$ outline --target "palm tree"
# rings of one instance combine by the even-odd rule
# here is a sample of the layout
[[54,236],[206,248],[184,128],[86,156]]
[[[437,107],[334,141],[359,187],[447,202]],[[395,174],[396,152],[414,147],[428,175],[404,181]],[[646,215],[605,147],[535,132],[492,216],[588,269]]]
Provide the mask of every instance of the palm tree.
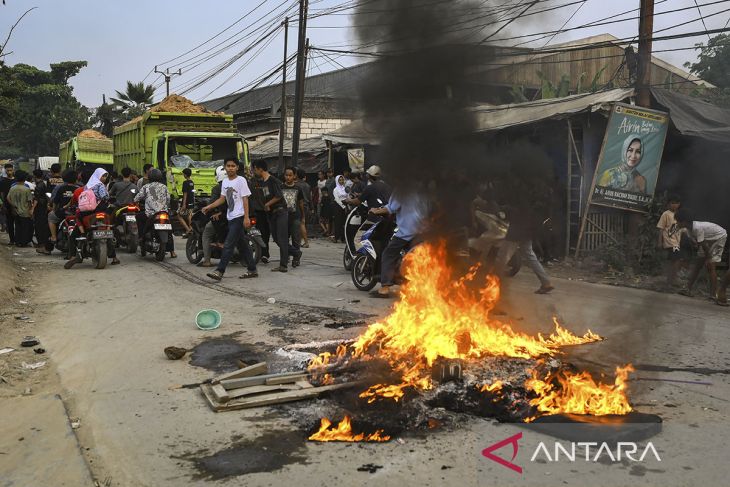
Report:
[[117,98],[110,98],[114,103],[125,109],[136,108],[141,108],[149,106],[154,102],[152,100],[156,89],[151,85],[145,85],[143,81],[136,83],[128,81],[124,94],[116,89]]

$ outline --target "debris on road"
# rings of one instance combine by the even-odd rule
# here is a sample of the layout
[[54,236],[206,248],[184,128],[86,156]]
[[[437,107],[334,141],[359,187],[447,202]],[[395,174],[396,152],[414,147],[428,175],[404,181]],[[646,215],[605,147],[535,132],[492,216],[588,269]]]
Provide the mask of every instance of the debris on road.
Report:
[[80,428],[81,422],[80,418],[70,418],[70,425],[73,430]]
[[34,352],[38,354],[43,354],[47,351],[44,348],[40,347],[34,349]]
[[27,336],[22,339],[21,344],[22,347],[33,347],[40,344],[40,342],[36,337],[32,336]]
[[183,358],[188,351],[188,349],[173,346],[169,346],[164,349],[164,353],[168,359],[173,360],[178,360]]
[[7,353],[9,353],[15,350],[15,349],[8,347],[0,349],[0,355]]
[[229,378],[232,374],[240,373],[241,370],[211,379],[209,384],[205,383],[200,385],[200,389],[212,409],[216,412],[235,410],[284,403],[317,397],[322,393],[354,386],[361,383],[352,382],[319,386],[313,386],[308,379],[312,375],[305,370],[275,374],[265,374],[264,368],[260,363],[250,367],[247,373],[254,374],[247,377]]
[[267,299],[267,303],[271,304],[275,304],[276,303],[276,299],[272,297]]
[[21,321],[25,321],[30,320],[30,317],[25,315],[18,315],[20,316],[16,316],[15,319]]
[[25,369],[30,370],[34,370],[42,367],[46,365],[46,361],[39,361],[41,362],[32,363],[28,364],[30,363],[22,362],[21,366]]

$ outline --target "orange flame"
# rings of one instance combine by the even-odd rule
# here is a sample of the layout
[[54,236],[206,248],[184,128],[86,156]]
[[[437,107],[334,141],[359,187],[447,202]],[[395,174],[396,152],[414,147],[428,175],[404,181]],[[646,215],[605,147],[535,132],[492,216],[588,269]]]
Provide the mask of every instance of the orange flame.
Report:
[[[530,404],[542,413],[553,414],[559,413],[582,414],[588,414],[596,416],[611,414],[627,414],[632,411],[626,393],[628,374],[635,369],[630,364],[623,367],[617,367],[615,380],[613,385],[597,383],[587,371],[576,374],[561,372],[554,374],[549,374],[542,380],[534,370],[532,378],[526,381],[526,388],[536,393],[538,397],[531,400]],[[559,386],[554,385],[556,379]]]
[[577,336],[563,328],[554,319],[555,331],[547,337],[540,335],[535,337],[513,330],[511,326],[489,316],[500,296],[499,282],[495,277],[488,276],[483,284],[476,282],[478,266],[474,266],[463,276],[456,278],[448,266],[445,245],[424,244],[415,248],[406,258],[405,267],[406,283],[402,286],[399,299],[390,315],[372,325],[348,348],[341,346],[336,354],[324,353],[310,362],[310,371],[326,366],[333,360],[344,360],[350,357],[364,360],[379,358],[386,359],[392,369],[402,377],[399,384],[376,384],[359,396],[372,403],[378,397],[399,400],[404,394],[404,389],[409,387],[424,390],[432,388],[430,370],[436,358],[455,359],[476,359],[487,356],[500,356],[520,358],[533,358],[545,355],[551,356],[559,353],[559,347],[599,341],[601,337],[589,331],[584,336]]
[[497,380],[491,384],[485,384],[481,386],[480,391],[481,392],[496,392],[501,390],[503,386],[503,382],[499,380]]
[[328,418],[321,418],[320,429],[309,437],[309,440],[313,441],[328,442],[332,441],[353,442],[358,442],[362,441],[371,442],[384,442],[389,441],[391,437],[383,434],[383,430],[378,430],[375,432],[367,435],[363,433],[353,434],[350,417],[346,415],[342,421],[334,428],[330,430],[331,422]]

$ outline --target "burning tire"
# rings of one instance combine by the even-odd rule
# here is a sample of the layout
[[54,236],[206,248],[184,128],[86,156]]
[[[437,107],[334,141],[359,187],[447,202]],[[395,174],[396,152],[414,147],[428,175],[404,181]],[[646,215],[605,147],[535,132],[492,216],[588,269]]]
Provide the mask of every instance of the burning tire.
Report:
[[375,287],[379,280],[379,275],[376,274],[376,262],[368,255],[358,255],[355,259],[352,268],[352,281],[357,289],[363,291],[370,291]]

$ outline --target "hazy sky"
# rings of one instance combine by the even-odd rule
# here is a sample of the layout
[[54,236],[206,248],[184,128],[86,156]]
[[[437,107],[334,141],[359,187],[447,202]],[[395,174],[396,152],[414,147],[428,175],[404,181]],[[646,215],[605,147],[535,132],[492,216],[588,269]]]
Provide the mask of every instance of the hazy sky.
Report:
[[[115,89],[123,89],[127,80],[161,84],[158,75],[148,75],[155,66],[181,55],[220,32],[248,13],[247,17],[208,44],[166,65],[176,69],[183,67],[184,75],[173,79],[172,92],[181,92],[192,85],[197,77],[209,72],[219,75],[184,95],[196,101],[224,95],[239,90],[280,63],[283,55],[283,36],[281,29],[222,71],[219,66],[267,31],[266,24],[274,26],[288,8],[293,19],[297,15],[297,0],[153,0],[6,0],[7,6],[0,5],[0,37],[4,39],[10,27],[26,9],[37,6],[16,29],[7,50],[14,53],[5,58],[8,64],[25,63],[47,69],[50,63],[68,60],[86,60],[90,65],[71,81],[78,99],[89,107],[100,105],[103,94],[113,95]],[[639,6],[639,0],[589,0],[554,10],[549,18],[542,16],[536,24],[535,17],[514,22],[509,33],[503,32],[497,35],[505,37],[560,28],[572,16],[567,28],[583,25]],[[310,21],[308,32],[311,44],[318,47],[356,45],[351,26],[350,10],[320,17]],[[655,31],[670,28],[656,36],[704,30],[697,9],[655,16]],[[601,33],[610,33],[620,38],[632,36],[637,32],[637,19],[623,22],[566,32],[556,36],[552,43],[563,42]],[[717,0],[697,0],[708,29],[723,28],[730,18],[730,1],[703,6]],[[309,66],[310,74],[338,69],[337,63],[349,65],[368,59],[343,56],[330,59],[318,55]],[[698,42],[706,42],[707,36],[654,43],[655,50],[689,47]],[[680,67],[685,61],[695,59],[694,51],[686,50],[655,54]],[[693,6],[694,0],[657,0],[655,13]],[[310,0],[310,7],[313,14],[344,3],[353,4],[344,0]],[[545,0],[538,5],[542,8],[572,3],[571,0]],[[290,29],[289,53],[296,50],[295,26]],[[232,35],[237,35],[209,52],[203,52]],[[542,39],[526,46],[541,47],[549,39]],[[207,60],[210,54],[229,45],[232,46]],[[503,44],[514,45],[519,40],[509,40]],[[618,18],[636,17],[636,12]],[[512,3],[516,0],[506,0],[497,4]],[[678,24],[697,19],[686,26]],[[164,96],[164,85],[157,91]]]

